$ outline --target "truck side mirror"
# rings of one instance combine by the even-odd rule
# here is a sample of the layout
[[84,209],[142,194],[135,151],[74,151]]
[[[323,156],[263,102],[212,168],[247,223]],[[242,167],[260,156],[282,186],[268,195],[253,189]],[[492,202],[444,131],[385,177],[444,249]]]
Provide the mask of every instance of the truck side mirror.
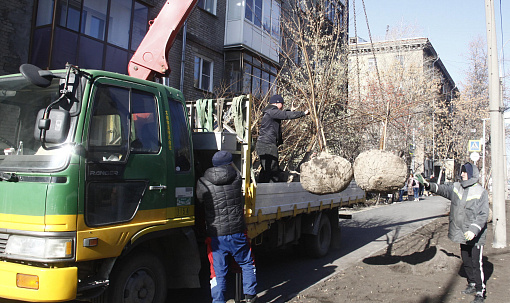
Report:
[[34,137],[38,140],[44,140],[44,142],[49,143],[59,144],[65,142],[68,135],[70,123],[70,116],[69,112],[64,110],[58,109],[54,109],[50,110],[48,119],[43,118],[45,109],[41,109],[38,113],[34,130]]

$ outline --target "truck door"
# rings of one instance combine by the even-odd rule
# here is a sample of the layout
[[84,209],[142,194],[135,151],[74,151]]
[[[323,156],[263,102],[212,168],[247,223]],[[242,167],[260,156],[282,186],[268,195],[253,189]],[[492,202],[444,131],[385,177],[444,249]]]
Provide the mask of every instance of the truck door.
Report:
[[168,174],[168,180],[175,192],[169,191],[169,195],[172,195],[168,215],[169,218],[184,217],[190,217],[194,215],[194,207],[192,201],[193,197],[194,179],[194,171],[192,155],[191,137],[186,119],[185,106],[181,101],[167,97],[168,109],[165,113],[165,118],[167,122],[168,147],[169,151],[168,156],[169,165]]
[[97,81],[93,86],[91,108],[88,115],[89,123],[88,128],[85,199],[84,216],[87,226],[96,227],[126,222],[135,223],[143,218],[143,222],[166,219],[166,198],[167,180],[166,169],[167,165],[166,150],[162,148],[161,117],[159,110],[160,94],[155,88],[130,83],[128,87],[124,82],[104,78]]

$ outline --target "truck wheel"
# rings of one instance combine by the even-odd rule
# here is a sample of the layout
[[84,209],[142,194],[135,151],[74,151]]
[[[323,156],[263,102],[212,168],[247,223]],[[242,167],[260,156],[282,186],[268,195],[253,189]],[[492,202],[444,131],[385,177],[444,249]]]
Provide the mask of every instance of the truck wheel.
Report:
[[167,289],[165,267],[158,257],[151,253],[143,252],[126,258],[116,265],[112,274],[108,291],[109,298],[109,302],[116,303],[164,303],[166,298]]
[[305,248],[308,254],[309,255],[316,258],[323,257],[328,253],[331,242],[331,237],[332,233],[330,220],[329,220],[328,216],[323,214],[320,221],[317,235],[304,235],[304,240]]

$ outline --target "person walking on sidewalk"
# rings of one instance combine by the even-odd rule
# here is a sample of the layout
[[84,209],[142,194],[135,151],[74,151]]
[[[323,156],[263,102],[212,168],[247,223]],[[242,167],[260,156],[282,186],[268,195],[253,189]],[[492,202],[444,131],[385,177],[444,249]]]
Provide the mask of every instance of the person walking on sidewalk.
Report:
[[419,183],[412,173],[411,173],[407,181],[409,201],[414,197],[414,201],[419,201],[419,195],[418,197],[419,187]]
[[241,189],[242,179],[239,173],[232,164],[232,153],[225,151],[220,151],[215,153],[212,159],[213,167],[207,169],[202,177],[197,181],[197,199],[205,211],[205,216],[207,236],[206,240],[208,257],[211,265],[211,295],[214,303],[225,303],[226,281],[226,276],[228,269],[229,253],[242,269],[243,290],[245,295],[245,302],[252,303],[257,301],[256,290],[257,283],[256,278],[256,270],[249,240],[245,233],[247,229],[244,217],[244,206]]
[[487,226],[489,211],[488,192],[478,183],[479,175],[478,168],[470,163],[465,163],[461,168],[461,181],[446,185],[440,185],[423,181],[427,189],[451,200],[450,215],[450,221],[448,235],[449,239],[456,243],[460,244],[461,255],[463,262],[463,267],[466,273],[468,285],[466,289],[461,292],[464,294],[475,294],[475,299],[470,303],[483,303],[485,298],[485,280],[482,260],[483,248],[486,240]]

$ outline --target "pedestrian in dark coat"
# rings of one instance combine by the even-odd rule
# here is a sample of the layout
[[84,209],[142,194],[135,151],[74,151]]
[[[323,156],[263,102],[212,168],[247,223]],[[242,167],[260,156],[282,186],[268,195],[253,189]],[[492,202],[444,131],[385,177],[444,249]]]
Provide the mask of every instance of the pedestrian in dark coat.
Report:
[[478,183],[479,175],[478,168],[470,163],[465,163],[461,169],[461,181],[451,184],[439,185],[435,183],[425,183],[427,189],[451,200],[449,230],[448,235],[449,239],[456,243],[460,243],[461,255],[463,262],[463,266],[467,275],[468,287],[461,293],[466,294],[475,294],[475,299],[471,303],[480,303],[484,302],[485,294],[485,282],[482,259],[483,249],[486,240],[487,226],[489,211],[488,192]]
[[228,258],[230,254],[241,268],[243,277],[243,289],[245,296],[245,302],[255,302],[257,298],[256,293],[256,273],[255,265],[251,250],[250,242],[246,235],[246,226],[244,218],[244,202],[241,189],[242,185],[242,179],[239,173],[232,165],[232,154],[225,151],[218,151],[212,158],[213,167],[207,169],[203,176],[197,181],[197,197],[201,207],[205,209],[205,216],[207,237],[206,241],[209,259],[211,266],[211,295],[214,303],[225,303],[226,281],[225,277],[228,271]]
[[261,121],[261,125],[259,131],[259,136],[256,145],[256,151],[259,156],[261,165],[261,170],[259,176],[258,182],[263,183],[274,182],[278,182],[280,173],[278,155],[278,146],[283,143],[281,124],[282,120],[296,119],[309,114],[309,110],[303,111],[294,111],[282,110],[284,101],[281,95],[273,95],[270,99],[269,104],[262,111],[263,115]]

